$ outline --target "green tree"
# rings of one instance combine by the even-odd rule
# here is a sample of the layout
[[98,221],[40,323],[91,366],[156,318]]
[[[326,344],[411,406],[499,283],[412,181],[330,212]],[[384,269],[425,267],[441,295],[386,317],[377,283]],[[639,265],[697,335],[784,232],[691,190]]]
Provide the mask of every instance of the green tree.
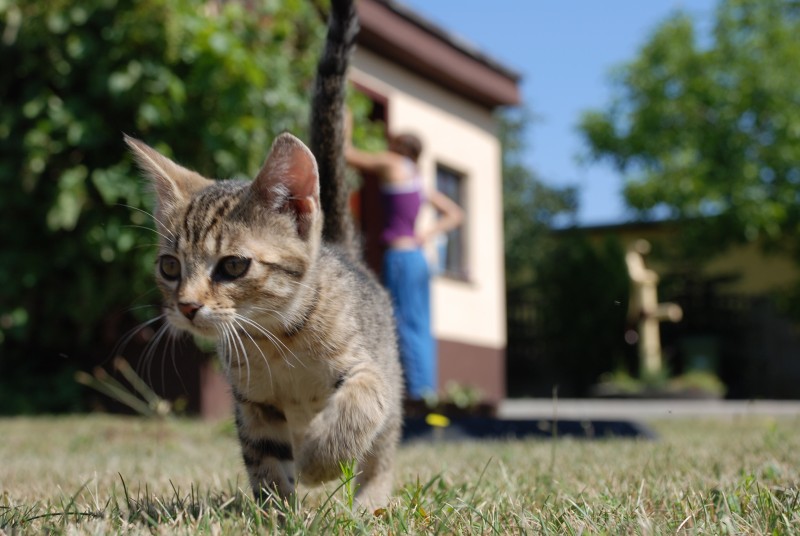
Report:
[[539,335],[539,342],[545,349],[552,381],[559,386],[562,396],[587,396],[602,374],[628,365],[628,347],[624,341],[629,283],[624,258],[624,249],[616,238],[610,237],[599,243],[594,243],[579,229],[559,232],[555,246],[538,265],[538,309],[535,327]]
[[719,251],[732,244],[758,240],[766,246],[783,246],[796,253],[800,250],[800,105],[800,3],[793,0],[724,0],[718,6],[714,25],[709,37],[699,36],[695,20],[679,12],[660,25],[633,61],[621,67],[615,77],[615,99],[606,109],[585,112],[580,127],[595,159],[610,161],[625,177],[624,199],[644,217],[663,216],[685,220],[682,252],[692,259]]
[[581,230],[573,229],[578,205],[576,188],[571,186],[559,188],[546,184],[523,161],[525,128],[530,124],[530,116],[523,110],[512,110],[500,117],[503,160],[504,210],[509,349],[508,355],[509,389],[513,395],[548,395],[553,385],[559,385],[561,393],[570,396],[584,396],[602,373],[610,371],[624,359],[625,346],[623,341],[628,283],[623,251],[618,242],[612,240],[601,244],[592,244]]
[[303,1],[264,2],[246,10],[243,2],[216,3],[197,0],[24,0],[0,2],[0,101],[0,413],[43,410],[64,411],[80,407],[70,371],[102,362],[121,338],[123,330],[146,316],[137,306],[158,303],[151,272],[154,259],[152,231],[140,229],[151,226],[147,196],[122,142],[122,132],[146,139],[181,162],[209,176],[230,177],[241,172],[252,176],[265,156],[272,138],[284,129],[304,135],[308,97],[324,27],[317,5]]
[[553,246],[552,231],[557,223],[574,224],[577,208],[577,190],[571,186],[560,188],[548,185],[527,166],[523,159],[525,149],[524,134],[531,121],[530,113],[522,109],[504,110],[499,116],[502,161],[506,281],[508,292],[517,296],[531,294],[535,286],[536,268]]

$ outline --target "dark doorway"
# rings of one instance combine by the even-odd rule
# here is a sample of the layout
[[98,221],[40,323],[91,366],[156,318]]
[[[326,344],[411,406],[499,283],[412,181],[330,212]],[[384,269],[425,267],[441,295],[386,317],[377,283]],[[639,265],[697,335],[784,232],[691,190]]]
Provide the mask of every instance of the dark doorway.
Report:
[[[380,236],[383,225],[383,213],[381,203],[378,177],[364,175],[361,188],[353,194],[351,201],[353,212],[357,220],[357,227],[360,231],[364,250],[364,257],[367,265],[380,277],[384,248]],[[374,122],[381,122],[386,126],[384,132],[389,132],[388,111],[388,100],[383,96],[356,83],[355,90],[368,98],[372,106],[367,119]]]

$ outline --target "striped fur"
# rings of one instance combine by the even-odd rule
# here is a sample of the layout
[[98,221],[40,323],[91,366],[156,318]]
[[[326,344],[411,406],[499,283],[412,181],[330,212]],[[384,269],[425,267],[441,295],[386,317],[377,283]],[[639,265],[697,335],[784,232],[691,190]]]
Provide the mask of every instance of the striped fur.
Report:
[[[234,394],[236,422],[243,458],[255,496],[287,498],[294,494],[296,480],[313,485],[339,477],[341,462],[358,461],[358,500],[368,506],[384,504],[390,494],[392,466],[401,428],[402,376],[398,360],[391,305],[387,294],[355,255],[350,224],[342,210],[343,184],[324,184],[321,203],[320,173],[329,181],[342,181],[340,137],[315,142],[322,166],[303,143],[287,133],[277,137],[261,170],[253,181],[211,181],[175,163],[138,140],[125,137],[143,171],[150,179],[158,196],[154,216],[161,237],[156,279],[164,297],[164,314],[173,329],[217,340],[219,355]],[[351,28],[331,33],[325,54],[349,53],[349,46],[330,46],[330,39],[353,39],[353,22],[337,20],[337,16],[355,16],[348,0],[333,0],[331,28]],[[341,62],[332,70],[323,54],[316,86],[326,88],[344,82]],[[341,109],[313,115],[323,133],[340,130]],[[332,98],[316,99],[325,106],[341,106],[341,91]],[[323,237],[323,220],[330,215],[327,235]]]
[[[285,133],[277,139],[260,175],[252,182],[199,180],[183,184],[172,178],[188,176],[183,168],[164,159],[156,171],[146,163],[158,153],[139,141],[128,139],[136,157],[153,182],[171,182],[169,203],[159,203],[160,258],[175,258],[180,264],[180,276],[168,277],[157,267],[156,280],[164,296],[164,314],[173,328],[218,341],[219,354],[235,397],[237,429],[254,494],[276,493],[282,498],[293,494],[295,479],[312,485],[339,477],[340,462],[359,461],[360,498],[365,504],[376,505],[386,500],[391,488],[391,466],[401,427],[401,378],[390,304],[386,293],[371,274],[340,247],[324,243],[321,237],[323,218],[317,188],[306,185],[318,180],[310,151],[297,139]],[[220,274],[222,264],[231,257],[250,261],[245,274],[232,279]],[[197,306],[190,318],[182,309],[188,303]]]

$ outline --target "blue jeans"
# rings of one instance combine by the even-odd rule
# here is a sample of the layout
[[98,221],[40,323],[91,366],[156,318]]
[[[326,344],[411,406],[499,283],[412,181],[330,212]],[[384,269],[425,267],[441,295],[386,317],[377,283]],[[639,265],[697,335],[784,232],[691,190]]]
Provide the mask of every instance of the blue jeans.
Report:
[[431,331],[430,312],[430,279],[429,268],[421,250],[389,250],[384,254],[383,281],[391,296],[395,312],[400,356],[406,384],[407,394],[410,399],[421,399],[424,395],[437,392],[437,371],[436,344]]

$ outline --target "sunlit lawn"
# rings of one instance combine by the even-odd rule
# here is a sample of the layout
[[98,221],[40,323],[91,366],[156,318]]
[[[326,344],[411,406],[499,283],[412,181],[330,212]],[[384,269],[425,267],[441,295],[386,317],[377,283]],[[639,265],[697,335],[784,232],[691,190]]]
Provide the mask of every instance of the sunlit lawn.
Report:
[[346,507],[346,493],[334,483],[324,490],[302,490],[300,507],[263,511],[250,499],[232,425],[179,419],[162,421],[96,415],[58,418],[16,418],[0,420],[0,532],[110,533],[242,533],[442,533],[446,534],[685,533],[800,534],[800,418],[785,419],[745,418],[717,420],[677,420],[650,423],[660,436],[659,440],[547,440],[404,444],[399,454],[395,501],[377,512],[352,511]]

